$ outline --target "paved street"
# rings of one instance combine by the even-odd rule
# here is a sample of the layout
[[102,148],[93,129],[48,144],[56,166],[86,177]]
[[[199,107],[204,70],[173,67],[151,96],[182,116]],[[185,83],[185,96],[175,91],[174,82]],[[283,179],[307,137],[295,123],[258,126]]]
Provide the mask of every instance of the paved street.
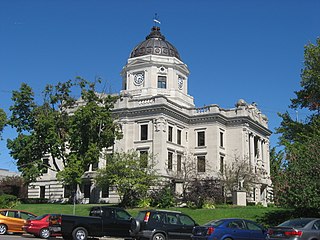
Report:
[[[43,240],[44,239],[34,237],[33,235],[27,234],[20,235],[14,234],[10,234],[8,235],[1,235],[0,239],[3,240],[41,240],[39,239]],[[100,240],[122,240],[124,239],[118,238],[100,238]],[[58,238],[49,238],[49,240],[64,240],[60,237],[56,237]]]

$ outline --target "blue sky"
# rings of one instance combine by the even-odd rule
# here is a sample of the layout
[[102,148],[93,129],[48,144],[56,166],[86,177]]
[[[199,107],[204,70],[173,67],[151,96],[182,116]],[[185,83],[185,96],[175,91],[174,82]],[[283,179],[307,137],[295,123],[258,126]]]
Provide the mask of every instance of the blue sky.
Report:
[[[178,50],[182,59],[188,66],[191,73],[189,77],[189,94],[193,96],[197,106],[216,104],[223,108],[232,108],[239,98],[243,98],[247,103],[256,102],[261,111],[269,117],[269,128],[273,131],[281,123],[277,113],[288,110],[293,117],[297,115],[295,111],[288,108],[291,98],[295,97],[294,91],[299,90],[300,73],[303,66],[304,45],[310,42],[315,43],[316,38],[320,36],[320,0],[314,0],[199,0],[27,0],[0,0],[0,107],[7,112],[11,103],[11,90],[18,90],[22,82],[29,84],[39,99],[46,84],[53,84],[80,76],[92,81],[99,76],[109,85],[112,92],[119,92],[121,87],[120,72],[133,48],[148,35],[153,24],[153,18],[156,12],[161,22],[161,32]],[[3,135],[4,139],[0,143],[0,168],[16,171],[15,163],[9,155],[5,139],[14,137],[14,132],[6,127]],[[273,135],[271,139],[271,146],[277,145],[277,136]],[[306,117],[306,111],[298,110],[299,119]]]

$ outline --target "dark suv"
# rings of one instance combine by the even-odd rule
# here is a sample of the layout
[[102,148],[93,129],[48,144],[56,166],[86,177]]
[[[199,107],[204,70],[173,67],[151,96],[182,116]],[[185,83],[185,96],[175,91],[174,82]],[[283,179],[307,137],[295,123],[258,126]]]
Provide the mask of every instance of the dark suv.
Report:
[[137,217],[134,219],[132,219],[131,226],[131,236],[136,239],[162,240],[177,239],[191,239],[192,231],[193,227],[197,225],[193,219],[187,215],[180,212],[173,211],[157,210],[145,210],[139,212]]

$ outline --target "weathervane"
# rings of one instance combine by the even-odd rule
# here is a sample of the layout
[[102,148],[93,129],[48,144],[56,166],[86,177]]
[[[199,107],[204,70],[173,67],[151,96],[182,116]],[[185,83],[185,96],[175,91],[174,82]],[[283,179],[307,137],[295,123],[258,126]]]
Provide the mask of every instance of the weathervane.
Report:
[[156,27],[158,25],[156,24],[161,24],[161,22],[159,20],[157,13],[155,13],[155,16],[153,20],[155,24]]

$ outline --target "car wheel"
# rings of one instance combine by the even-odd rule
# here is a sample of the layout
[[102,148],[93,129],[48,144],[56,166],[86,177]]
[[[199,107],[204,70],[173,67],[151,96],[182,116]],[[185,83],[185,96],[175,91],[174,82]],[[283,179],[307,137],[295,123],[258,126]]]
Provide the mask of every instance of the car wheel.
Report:
[[153,235],[152,240],[166,240],[166,238],[164,234],[160,233],[157,233]]
[[86,229],[82,227],[77,227],[79,228],[74,229],[72,233],[72,236],[74,240],[87,240],[88,234],[87,230]]
[[0,235],[3,235],[7,233],[7,226],[4,224],[0,224]]
[[231,238],[226,238],[223,240],[234,240]]
[[138,220],[133,219],[131,223],[131,231],[133,234],[137,234],[140,230],[140,221]]
[[39,235],[40,237],[46,239],[50,237],[50,232],[48,228],[44,228],[40,230]]

